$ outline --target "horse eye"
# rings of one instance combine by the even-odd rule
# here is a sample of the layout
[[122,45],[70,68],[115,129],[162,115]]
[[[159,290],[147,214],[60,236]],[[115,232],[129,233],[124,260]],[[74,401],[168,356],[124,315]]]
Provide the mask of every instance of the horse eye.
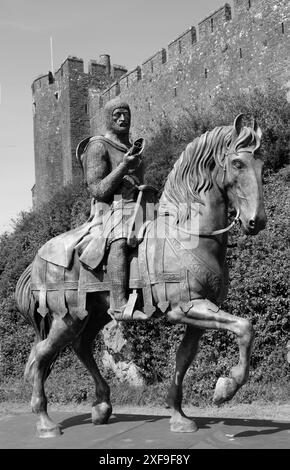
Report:
[[243,162],[240,160],[234,160],[232,163],[233,166],[237,169],[241,169],[245,166]]

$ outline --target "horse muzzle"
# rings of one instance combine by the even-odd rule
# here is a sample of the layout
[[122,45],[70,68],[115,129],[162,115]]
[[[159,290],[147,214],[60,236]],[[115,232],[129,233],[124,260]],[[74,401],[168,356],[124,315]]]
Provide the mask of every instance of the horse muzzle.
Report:
[[266,215],[261,216],[263,217],[257,217],[249,219],[251,220],[245,221],[241,221],[243,226],[244,231],[246,235],[257,235],[261,230],[265,229],[267,221]]

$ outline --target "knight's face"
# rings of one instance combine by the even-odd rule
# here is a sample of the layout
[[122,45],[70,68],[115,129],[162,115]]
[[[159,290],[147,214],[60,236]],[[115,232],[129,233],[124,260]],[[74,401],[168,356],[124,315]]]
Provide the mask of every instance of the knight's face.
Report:
[[125,108],[118,108],[113,111],[112,116],[111,127],[114,132],[118,134],[128,133],[129,132],[131,119],[129,110]]

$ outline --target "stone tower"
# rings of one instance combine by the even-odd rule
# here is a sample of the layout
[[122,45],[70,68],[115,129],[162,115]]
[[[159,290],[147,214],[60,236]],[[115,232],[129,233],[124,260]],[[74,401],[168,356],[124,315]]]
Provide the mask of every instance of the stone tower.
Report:
[[149,140],[164,119],[174,120],[195,109],[196,104],[201,103],[203,107],[211,106],[213,100],[220,92],[229,93],[238,90],[264,89],[270,81],[276,82],[287,93],[290,101],[290,0],[233,0],[233,8],[227,3],[195,26],[191,27],[134,69],[127,72],[123,66],[111,66],[109,55],[101,55],[98,61],[90,61],[88,73],[84,73],[82,60],[70,56],[53,76],[50,74],[37,78],[32,85],[35,111],[34,116],[35,160],[36,183],[33,191],[34,207],[49,200],[54,193],[81,175],[75,157],[75,149],[81,138],[104,132],[103,108],[107,101],[119,95],[130,104],[132,115],[132,138],[142,136]]
[[32,190],[33,196],[33,207],[37,208],[47,201],[62,188],[69,183],[81,177],[81,170],[75,157],[76,146],[82,139],[90,135],[89,104],[88,96],[91,89],[92,93],[98,93],[105,89],[127,71],[123,66],[111,66],[109,55],[101,55],[99,61],[90,60],[88,73],[84,73],[84,61],[75,57],[68,57],[54,74],[50,72],[35,79],[32,85],[33,105],[34,141],[35,163],[35,185]]

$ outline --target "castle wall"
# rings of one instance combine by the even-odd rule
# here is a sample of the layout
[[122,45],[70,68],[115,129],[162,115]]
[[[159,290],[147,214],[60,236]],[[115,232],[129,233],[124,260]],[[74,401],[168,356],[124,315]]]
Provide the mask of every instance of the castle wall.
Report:
[[81,177],[81,169],[75,157],[76,146],[82,139],[90,134],[89,105],[88,93],[91,86],[98,93],[105,88],[114,80],[127,71],[121,66],[115,66],[111,69],[107,55],[107,63],[94,61],[89,63],[89,74],[85,73],[83,60],[74,57],[67,58],[54,75],[50,73],[36,79],[32,85],[34,116],[35,184],[33,191],[33,206],[38,207],[49,199],[64,186]]
[[132,136],[142,135],[148,138],[164,118],[176,119],[188,111],[192,112],[196,102],[208,107],[219,90],[248,89],[265,86],[269,79],[275,80],[282,85],[290,84],[290,65],[289,61],[290,41],[290,2],[286,0],[234,0],[234,13],[228,3],[194,27],[190,28],[163,49],[152,56],[139,67],[122,76],[114,86],[100,94],[89,93],[89,101],[91,134],[102,133],[104,129],[102,111],[104,104],[118,93],[131,104],[133,119]]
[[123,66],[111,65],[109,56],[104,54],[97,60],[90,60],[88,73],[84,72],[83,60],[73,57],[67,58],[54,75],[53,80],[47,75],[37,78],[33,83],[35,164],[36,183],[33,189],[33,205],[37,207],[51,198],[59,189],[80,176],[81,172],[75,156],[76,145],[85,137],[104,132],[103,108],[107,101],[119,95],[130,104],[132,112],[132,139],[141,135],[149,140],[163,119],[175,120],[187,112],[193,113],[195,103],[208,107],[218,92],[265,86],[269,79],[276,81],[282,86],[290,86],[290,0],[234,0],[234,10],[227,4],[176,38],[167,46],[156,52],[139,66],[128,72]]

